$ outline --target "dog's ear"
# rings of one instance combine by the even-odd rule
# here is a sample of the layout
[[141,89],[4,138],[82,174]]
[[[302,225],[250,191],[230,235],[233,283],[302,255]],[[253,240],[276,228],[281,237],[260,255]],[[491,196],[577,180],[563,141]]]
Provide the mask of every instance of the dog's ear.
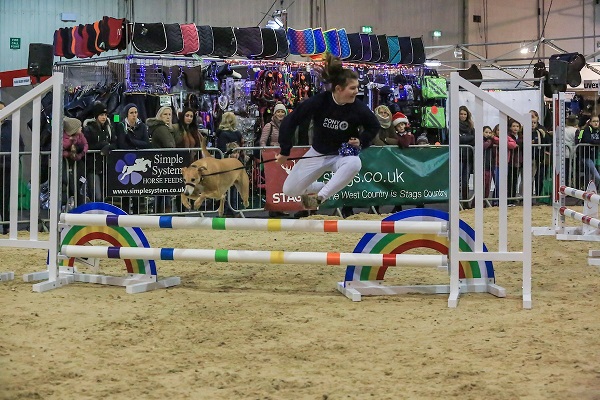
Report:
[[186,167],[182,167],[181,170],[182,174],[185,174],[187,172],[188,168]]
[[207,170],[206,166],[200,166],[199,165],[198,170],[201,170],[206,171]]

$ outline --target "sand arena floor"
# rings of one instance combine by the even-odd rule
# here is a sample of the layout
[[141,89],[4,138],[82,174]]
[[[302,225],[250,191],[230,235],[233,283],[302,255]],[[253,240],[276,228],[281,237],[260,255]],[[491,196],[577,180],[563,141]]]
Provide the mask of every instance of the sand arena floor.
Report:
[[[34,293],[21,279],[21,274],[42,270],[46,254],[37,250],[0,249],[1,270],[14,270],[17,280],[0,283],[0,399],[433,399],[438,398],[491,399],[600,399],[600,268],[587,266],[587,250],[598,248],[594,243],[557,241],[552,237],[533,237],[533,310],[522,310],[520,263],[495,263],[497,283],[507,289],[507,298],[496,298],[488,294],[465,294],[456,309],[447,308],[447,295],[406,295],[394,297],[370,297],[354,304],[334,289],[343,276],[346,267],[207,263],[197,262],[159,262],[160,275],[181,277],[181,286],[131,296],[123,288],[78,283],[45,293]],[[212,231],[177,231],[146,229],[146,233],[153,247],[172,247],[351,252],[362,235]],[[423,284],[448,283],[448,275],[435,269],[393,268],[385,276],[389,284]],[[510,239],[517,247],[521,238],[521,207],[509,209]],[[538,206],[533,209],[533,226],[549,226],[551,219],[551,207]],[[492,238],[497,231],[497,209],[487,209],[485,228]],[[122,261],[101,261],[104,273],[123,274]],[[474,211],[464,211],[461,218],[472,224]],[[352,219],[382,218],[361,213]]]

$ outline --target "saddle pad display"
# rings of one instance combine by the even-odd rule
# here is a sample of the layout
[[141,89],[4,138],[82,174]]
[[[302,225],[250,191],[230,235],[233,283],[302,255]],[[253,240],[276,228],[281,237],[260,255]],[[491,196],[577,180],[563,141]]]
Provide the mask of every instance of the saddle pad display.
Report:
[[164,52],[174,54],[183,50],[183,39],[181,29],[179,23],[172,23],[168,24],[164,24],[165,31],[167,39],[167,48]]
[[234,33],[237,44],[237,55],[248,58],[255,58],[263,53],[263,42],[261,28],[257,27],[247,27],[243,28],[234,28]]
[[[289,53],[293,55],[311,54],[315,54],[315,40],[313,30],[309,28],[302,30],[296,30],[292,28],[288,28],[287,33],[287,37],[289,45]],[[278,39],[278,45],[280,44],[279,37]]]
[[156,53],[165,51],[167,47],[167,39],[163,23],[134,23],[133,36],[132,42],[134,47],[138,52],[145,53]]
[[276,35],[275,31],[271,28],[261,28],[262,52],[256,56],[259,58],[268,58],[275,57],[278,51],[278,44]]
[[417,37],[419,38],[411,38],[411,42],[413,51],[413,59],[412,63],[415,64],[422,64],[425,62],[426,58],[424,46],[423,41],[421,37]]
[[348,56],[348,60],[353,61],[357,61],[362,60],[363,56],[363,47],[360,35],[359,33],[348,33],[347,36],[350,47],[350,55]]
[[315,48],[314,53],[310,53],[313,54],[321,54],[325,52],[327,48],[325,38],[323,32],[321,28],[314,28],[313,31],[314,40],[315,44]]
[[283,29],[275,29],[274,31],[276,36],[278,49],[275,58],[283,58],[287,57],[290,53],[289,43],[286,35],[286,31]]
[[326,50],[336,57],[341,57],[341,51],[340,40],[338,35],[338,31],[336,29],[332,29],[324,32],[324,36],[326,45]]
[[385,35],[377,35],[378,41],[380,48],[381,53],[380,62],[383,63],[388,63],[390,54],[389,53],[389,48],[387,42],[387,36]]
[[195,53],[201,56],[206,55],[212,54],[214,50],[213,34],[211,26],[205,26],[207,25],[202,26],[198,25],[200,26],[196,26],[198,32],[199,40],[199,50]]
[[195,24],[191,23],[192,24],[180,24],[180,28],[182,33],[183,41],[183,49],[175,54],[186,55],[196,53],[199,49],[199,38],[197,29]]
[[359,34],[362,45],[363,53],[361,59],[357,60],[358,61],[363,61],[367,62],[372,60],[372,55],[371,42],[368,34]]
[[338,37],[340,44],[340,56],[342,59],[346,59],[350,57],[351,51],[350,46],[347,34],[345,29],[343,27],[342,29],[338,29]]
[[389,59],[388,63],[393,64],[399,64],[401,60],[401,55],[399,42],[397,36],[388,36],[386,37],[389,50]]
[[217,57],[226,57],[224,58],[232,57],[236,54],[237,50],[237,44],[235,36],[232,27],[212,27],[213,36],[214,44],[214,51],[209,55]]
[[370,61],[373,62],[380,62],[381,60],[381,51],[378,38],[377,35],[372,34],[368,36],[371,44],[371,48],[372,56]]
[[400,52],[402,56],[401,60],[401,64],[411,64],[413,60],[412,43],[410,37],[399,37],[398,40],[399,40]]

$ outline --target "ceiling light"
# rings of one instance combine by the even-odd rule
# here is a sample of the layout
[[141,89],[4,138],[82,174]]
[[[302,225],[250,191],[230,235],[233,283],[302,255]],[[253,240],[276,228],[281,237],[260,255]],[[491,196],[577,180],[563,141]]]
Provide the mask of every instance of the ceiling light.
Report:
[[436,67],[441,66],[441,62],[437,59],[432,59],[430,60],[426,60],[424,64],[425,66],[430,67]]

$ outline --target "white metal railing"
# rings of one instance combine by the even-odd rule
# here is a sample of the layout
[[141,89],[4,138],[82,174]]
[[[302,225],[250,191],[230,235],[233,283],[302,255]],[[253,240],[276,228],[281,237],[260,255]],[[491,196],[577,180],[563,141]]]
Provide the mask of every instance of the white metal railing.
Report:
[[[459,262],[464,261],[504,261],[521,262],[523,266],[523,282],[522,291],[524,308],[531,308],[531,196],[532,178],[531,117],[528,112],[524,113],[513,109],[493,97],[456,73],[451,73],[449,98],[450,134],[450,245],[449,253],[450,261],[450,293],[448,301],[449,307],[457,307],[459,294]],[[483,251],[484,236],[483,195],[483,144],[481,140],[476,141],[474,156],[475,200],[475,252],[459,252],[459,235],[455,234],[459,229],[459,206],[460,198],[458,194],[460,190],[459,135],[459,88],[469,91],[475,96],[475,107],[471,111],[474,117],[475,131],[482,132],[483,124],[483,104],[486,103],[498,110],[500,119],[499,155],[500,159],[498,163],[501,177],[506,177],[508,172],[507,126],[508,116],[518,121],[523,126],[523,167],[522,171],[523,193],[523,242],[521,251],[512,251],[508,249],[507,179],[499,179],[499,213],[497,243],[496,251]]]
[[[33,285],[33,291],[44,291],[67,282],[59,277],[57,266],[58,240],[58,224],[60,189],[59,181],[61,174],[61,157],[51,157],[50,166],[51,170],[50,179],[50,207],[49,211],[50,229],[48,241],[38,238],[38,230],[30,227],[37,227],[39,216],[39,196],[40,184],[39,180],[40,162],[40,117],[42,109],[41,101],[45,94],[52,91],[52,136],[51,153],[55,155],[61,155],[63,120],[64,75],[56,72],[53,76],[10,104],[0,111],[0,121],[12,117],[11,157],[10,210],[9,227],[10,231],[8,239],[0,239],[0,247],[36,248],[49,250],[47,271],[42,276],[47,276],[47,281]],[[18,237],[17,227],[18,221],[18,188],[19,166],[19,132],[21,124],[21,110],[31,105],[33,118],[32,125],[31,190],[29,224],[30,229],[27,237]]]

